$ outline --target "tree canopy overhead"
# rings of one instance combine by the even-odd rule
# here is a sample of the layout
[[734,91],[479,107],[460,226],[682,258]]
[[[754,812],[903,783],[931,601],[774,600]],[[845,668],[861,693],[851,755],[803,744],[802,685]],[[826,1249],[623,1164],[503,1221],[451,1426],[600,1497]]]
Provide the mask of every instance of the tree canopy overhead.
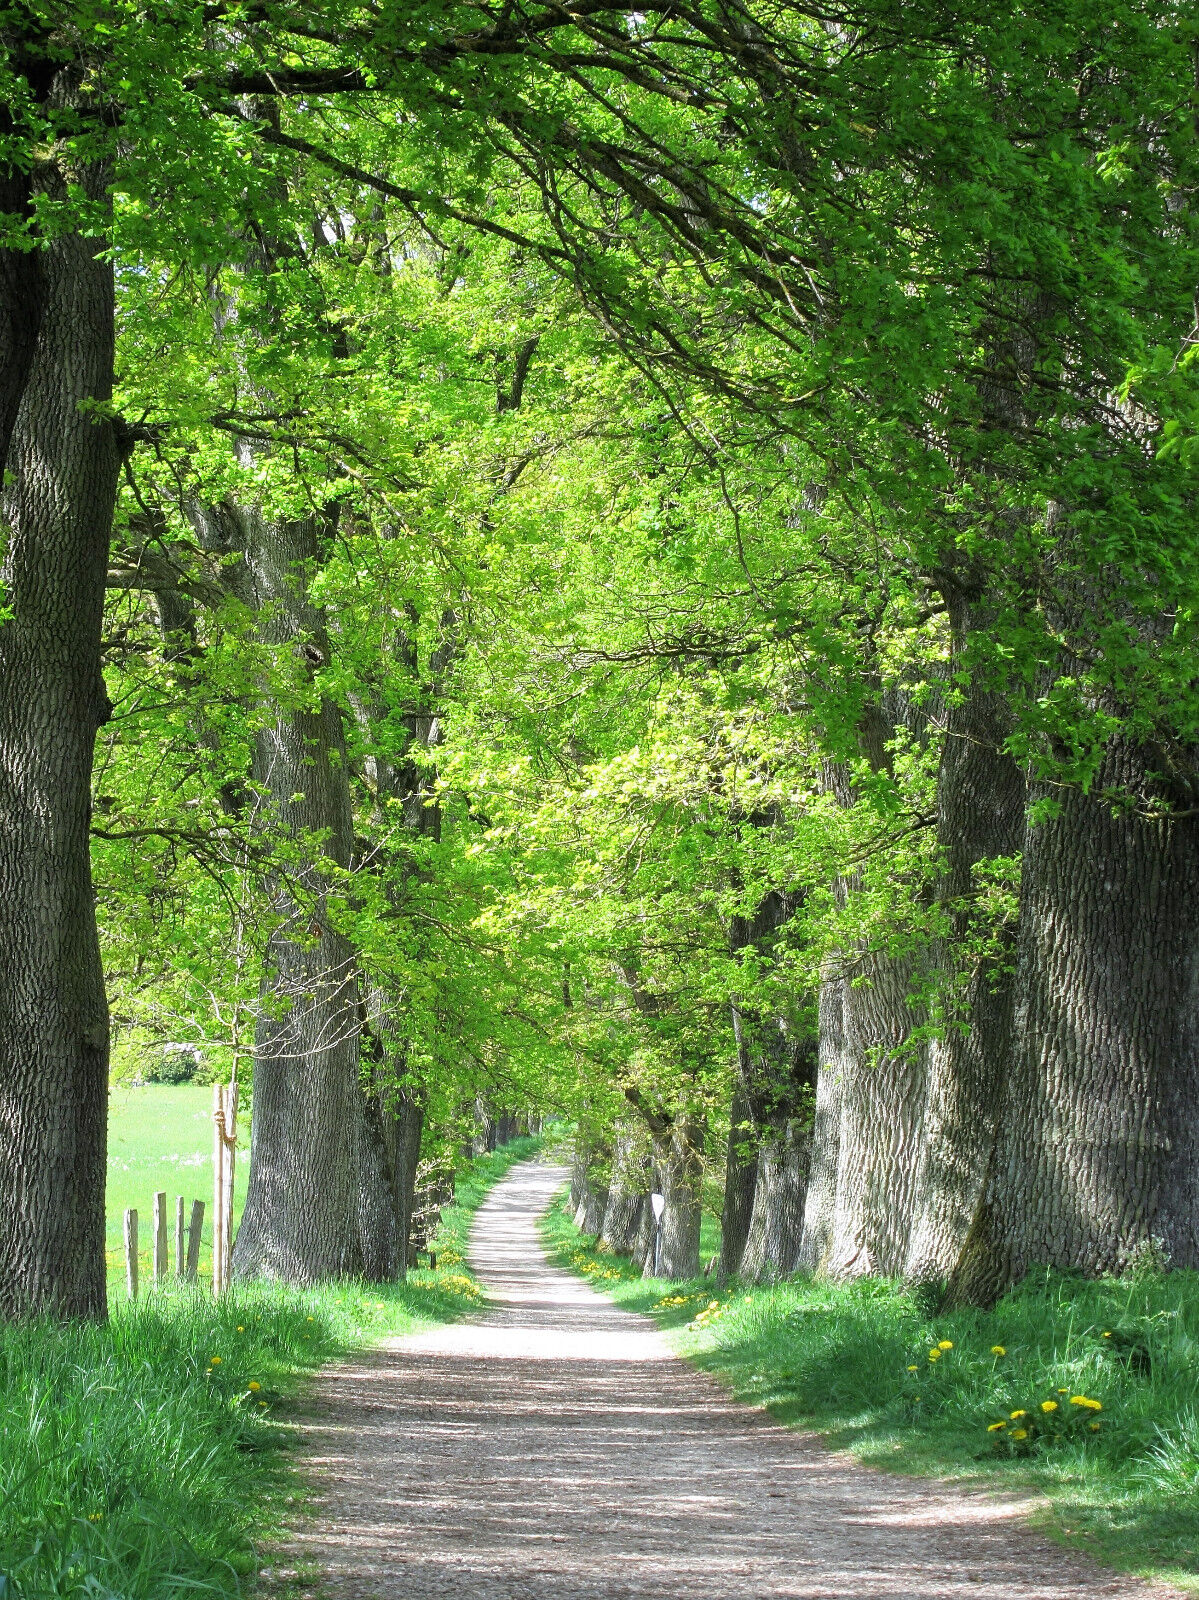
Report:
[[[188,1039],[255,1084],[255,1165],[235,1267],[295,1279],[403,1272],[414,1150],[452,1148],[485,1110],[560,1109],[579,1123],[580,1197],[665,1192],[668,1271],[695,1269],[700,1187],[723,1165],[727,1270],[901,1273],[984,1299],[1038,1262],[1107,1271],[1158,1237],[1181,1263],[1196,1259],[1196,665],[1192,360],[1196,310],[1194,24],[1141,4],[1002,7],[764,5],[13,7],[4,13],[0,274],[6,541],[0,657],[3,942],[12,955],[0,995],[0,1105],[18,1135],[0,1160],[13,1211],[0,1221],[0,1307],[100,1313],[103,1120],[110,1017],[121,1049]],[[73,1171],[71,1207],[46,1201]]]

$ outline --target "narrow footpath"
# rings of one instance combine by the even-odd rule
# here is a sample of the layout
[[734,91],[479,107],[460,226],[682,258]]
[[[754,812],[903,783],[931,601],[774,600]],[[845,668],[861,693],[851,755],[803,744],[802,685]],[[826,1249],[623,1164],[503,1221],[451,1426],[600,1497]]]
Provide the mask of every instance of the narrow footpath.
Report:
[[477,1319],[393,1342],[323,1376],[305,1425],[306,1463],[317,1493],[317,1516],[291,1536],[290,1551],[319,1563],[330,1600],[891,1600],[1064,1600],[1099,1595],[1131,1600],[1175,1593],[1116,1576],[1028,1531],[1021,1502],[872,1471],[732,1400],[710,1378],[673,1356],[658,1330],[547,1261],[538,1240],[537,1219],[566,1178],[565,1169],[533,1162],[515,1167],[477,1214],[470,1260],[492,1302]]

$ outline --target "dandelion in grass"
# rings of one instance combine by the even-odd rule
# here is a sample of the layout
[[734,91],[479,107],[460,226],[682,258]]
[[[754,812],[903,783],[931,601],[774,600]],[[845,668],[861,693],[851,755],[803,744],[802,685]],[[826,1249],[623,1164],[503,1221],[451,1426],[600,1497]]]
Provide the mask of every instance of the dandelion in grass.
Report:
[[937,1362],[941,1357],[942,1352],[938,1349],[935,1348],[929,1351],[928,1358],[930,1362]]
[[1028,1437],[1028,1433],[1026,1429],[1021,1428],[1012,1431],[1010,1437],[1016,1440],[1023,1440]]
[[1081,1395],[1070,1396],[1070,1403],[1077,1406],[1097,1412],[1103,1409],[1102,1404],[1097,1400]]
[[1013,1411],[1009,1414],[1011,1420],[1017,1420],[1027,1415],[1026,1409],[1018,1409]]
[[238,1333],[242,1333],[245,1331],[244,1326],[239,1325],[235,1328]]
[[1007,1428],[1007,1420],[999,1420],[989,1425],[987,1431],[993,1433]]
[[88,1516],[89,1522],[98,1523],[103,1520],[103,1513],[93,1513]]
[[996,1356],[1005,1356],[1007,1352],[1005,1347],[999,1344],[991,1346],[991,1353]]
[[1041,1410],[1046,1413],[1050,1413],[1058,1409],[1058,1402],[1054,1400],[1046,1400],[1041,1403]]
[[209,1364],[212,1368],[222,1364],[222,1358],[219,1356],[214,1356],[210,1358]]
[[943,1352],[951,1350],[954,1346],[952,1341],[943,1340],[938,1343],[937,1349]]
[[256,1380],[250,1380],[247,1386],[249,1391],[252,1393],[256,1393],[260,1391],[262,1385]]
[[907,1367],[907,1371],[910,1373],[914,1373],[918,1371],[918,1366],[913,1364]]

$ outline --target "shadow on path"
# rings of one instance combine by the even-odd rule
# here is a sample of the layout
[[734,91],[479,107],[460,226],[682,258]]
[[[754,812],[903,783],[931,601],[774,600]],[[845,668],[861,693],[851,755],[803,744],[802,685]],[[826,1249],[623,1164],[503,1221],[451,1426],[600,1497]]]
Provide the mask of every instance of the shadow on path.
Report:
[[333,1600],[776,1600],[944,1600],[967,1595],[989,1600],[1066,1600],[1097,1595],[1130,1599],[1174,1593],[1113,1574],[1030,1533],[1020,1521],[1028,1503],[874,1472],[728,1398],[714,1382],[673,1356],[656,1328],[545,1260],[536,1221],[566,1177],[565,1169],[529,1162],[512,1169],[477,1214],[470,1255],[492,1303],[473,1320],[393,1342],[323,1376],[304,1426],[306,1461],[317,1483],[318,1518],[293,1536],[290,1548],[321,1563]]

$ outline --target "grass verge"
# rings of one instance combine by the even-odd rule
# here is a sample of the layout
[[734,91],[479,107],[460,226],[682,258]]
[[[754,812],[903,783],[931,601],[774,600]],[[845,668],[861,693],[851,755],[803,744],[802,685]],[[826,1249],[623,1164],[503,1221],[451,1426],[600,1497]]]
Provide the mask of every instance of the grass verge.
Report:
[[298,1293],[263,1285],[241,1286],[220,1302],[187,1289],[153,1291],[131,1307],[118,1304],[108,1325],[0,1324],[0,1600],[107,1600],[175,1600],[235,1596],[258,1565],[258,1543],[276,1531],[287,1488],[288,1410],[308,1375],[327,1361],[382,1336],[457,1318],[480,1302],[482,1293],[462,1262],[472,1211],[509,1166],[535,1152],[540,1141],[524,1138],[470,1164],[459,1179],[436,1242],[438,1270],[412,1272],[403,1285],[338,1284]]
[[642,1279],[627,1261],[598,1250],[557,1201],[543,1222],[543,1238],[557,1260],[673,1332],[680,1352],[721,1379],[739,1399],[765,1407],[782,1422],[821,1430],[830,1442],[877,1466],[916,1474],[967,1479],[994,1488],[1032,1488],[1044,1496],[1044,1530],[1110,1564],[1199,1593],[1199,1273],[1147,1271],[1097,1282],[1045,1273],[1026,1282],[989,1312],[962,1310],[930,1317],[920,1294],[885,1280],[833,1286],[802,1278],[767,1287]]

